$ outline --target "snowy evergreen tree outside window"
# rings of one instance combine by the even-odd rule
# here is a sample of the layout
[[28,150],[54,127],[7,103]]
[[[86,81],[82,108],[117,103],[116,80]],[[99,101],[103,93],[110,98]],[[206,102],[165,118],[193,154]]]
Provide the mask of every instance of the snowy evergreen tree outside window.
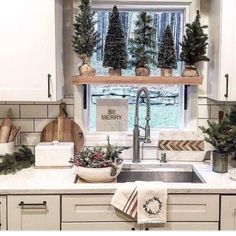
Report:
[[[150,92],[151,100],[151,129],[180,128],[181,119],[180,90],[181,92],[180,86],[176,85],[156,85],[154,86],[149,86],[148,88]],[[175,47],[177,58],[177,69],[173,69],[173,76],[180,76],[183,68],[183,62],[180,61],[180,48],[179,44],[182,40],[184,32],[184,12],[178,10],[174,11],[145,11],[153,17],[153,25],[157,31],[156,38],[157,44],[156,48],[158,53],[164,31],[168,25],[170,25],[174,38],[176,49]],[[96,98],[129,98],[129,130],[133,129],[134,120],[135,102],[136,94],[139,86],[118,85],[114,86],[108,85],[104,86],[98,85],[92,85],[90,88],[90,130],[95,130],[96,124]],[[103,61],[105,42],[107,30],[109,23],[109,19],[111,12],[103,10],[95,11],[95,21],[97,21],[96,29],[100,35],[101,40],[96,47],[99,48],[93,55],[91,59],[91,64],[96,70],[97,75],[108,75],[108,69],[102,66]],[[120,10],[120,16],[124,32],[126,33],[126,40],[127,46],[129,40],[132,36],[135,25],[135,21],[137,20],[138,11],[124,11]],[[127,69],[122,71],[122,75],[135,75],[135,68],[128,67]],[[160,69],[154,66],[150,65],[151,75],[160,75]],[[145,117],[145,104],[141,105],[141,110],[140,115]],[[144,120],[144,117],[140,117],[140,121]]]

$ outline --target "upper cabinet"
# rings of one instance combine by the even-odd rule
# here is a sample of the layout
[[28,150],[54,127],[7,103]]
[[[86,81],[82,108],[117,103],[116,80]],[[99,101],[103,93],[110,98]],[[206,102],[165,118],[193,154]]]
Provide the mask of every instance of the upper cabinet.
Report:
[[57,101],[63,97],[63,88],[64,84],[63,71],[63,0],[12,0],[10,1],[1,1],[0,14],[0,66],[0,101]]
[[208,94],[209,98],[220,101],[236,101],[236,24],[234,20],[236,15],[236,0],[210,0],[209,21],[209,54],[210,60],[208,70]]

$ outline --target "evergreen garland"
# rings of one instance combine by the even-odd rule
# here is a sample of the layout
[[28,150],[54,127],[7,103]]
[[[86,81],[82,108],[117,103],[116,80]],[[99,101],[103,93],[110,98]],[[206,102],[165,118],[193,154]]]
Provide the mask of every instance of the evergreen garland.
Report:
[[34,156],[31,150],[25,146],[21,146],[23,147],[20,147],[18,152],[14,152],[11,156],[11,154],[7,154],[3,156],[0,156],[0,174],[7,174],[14,173],[24,168],[27,168],[33,165],[35,161],[34,158]]
[[79,7],[80,11],[77,16],[75,16],[74,30],[73,41],[73,48],[76,53],[80,55],[87,55],[87,57],[91,57],[94,51],[94,49],[98,40],[98,34],[95,30],[95,27],[96,23],[93,18],[95,13],[91,11],[90,1],[88,0],[81,0],[81,4]]
[[126,69],[127,67],[128,61],[127,48],[125,40],[125,36],[122,27],[121,21],[119,15],[119,11],[116,5],[113,8],[109,21],[109,25],[106,37],[105,44],[104,54],[103,65],[104,67],[108,67],[116,69]]
[[175,45],[173,35],[170,27],[169,24],[166,28],[162,38],[162,42],[161,42],[159,51],[158,56],[158,67],[168,69],[176,69],[177,67],[177,61],[176,56]]
[[129,40],[129,44],[131,45],[129,49],[131,56],[130,65],[137,67],[135,68],[144,67],[148,67],[149,64],[153,64],[156,65],[156,54],[157,54],[155,50],[156,48],[156,43],[155,39],[156,31],[152,26],[152,21],[153,23],[152,17],[145,12],[140,12],[138,16],[138,18],[135,24],[134,36],[133,38]]
[[208,43],[207,42],[208,38],[207,34],[204,33],[203,29],[207,28],[209,26],[201,26],[200,19],[200,14],[198,10],[197,13],[195,20],[192,24],[186,24],[186,35],[184,35],[183,42],[181,43],[180,44],[182,48],[182,52],[180,55],[181,60],[185,62],[188,65],[193,65],[197,62],[202,61],[209,61],[209,58],[205,55],[206,53]]

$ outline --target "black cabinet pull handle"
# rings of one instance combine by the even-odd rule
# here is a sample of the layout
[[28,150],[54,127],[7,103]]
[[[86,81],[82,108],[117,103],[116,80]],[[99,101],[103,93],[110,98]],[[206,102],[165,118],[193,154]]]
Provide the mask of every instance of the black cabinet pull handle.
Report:
[[50,88],[51,76],[52,75],[48,74],[48,98],[51,98],[51,94],[50,90],[52,90]]
[[83,84],[83,107],[85,111],[87,108],[87,91],[88,93],[87,88],[87,84]]
[[229,87],[228,89],[229,85],[229,74],[227,74],[225,75],[226,81],[226,92],[224,96],[227,98],[228,98],[228,91]]
[[150,228],[145,228],[146,231],[150,230],[148,229]]
[[131,228],[132,231],[135,231],[135,228]]
[[46,209],[47,202],[45,201],[42,202],[44,203],[24,203],[22,200],[19,204],[19,205],[21,208],[22,209],[33,209],[37,208],[38,209],[42,209],[40,208]]

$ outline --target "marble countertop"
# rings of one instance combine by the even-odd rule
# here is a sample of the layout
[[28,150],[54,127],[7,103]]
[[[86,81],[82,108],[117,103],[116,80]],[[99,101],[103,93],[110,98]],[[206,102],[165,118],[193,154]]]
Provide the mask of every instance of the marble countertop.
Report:
[[[116,189],[121,183],[103,183],[99,184],[89,183],[74,183],[75,177],[75,173],[74,169],[37,169],[32,167],[32,168],[25,169],[20,171],[15,174],[3,175],[0,176],[0,195],[9,194],[68,194],[91,193],[114,193]],[[201,176],[205,181],[205,183],[167,183],[168,193],[227,193],[236,194],[236,181],[231,179],[228,173],[222,174],[212,172],[210,161],[206,162],[171,162],[162,165],[174,164],[178,165],[187,164],[193,165],[193,167]],[[158,164],[158,161],[144,161],[139,165],[148,164]],[[131,162],[126,162],[127,164],[131,164]]]

